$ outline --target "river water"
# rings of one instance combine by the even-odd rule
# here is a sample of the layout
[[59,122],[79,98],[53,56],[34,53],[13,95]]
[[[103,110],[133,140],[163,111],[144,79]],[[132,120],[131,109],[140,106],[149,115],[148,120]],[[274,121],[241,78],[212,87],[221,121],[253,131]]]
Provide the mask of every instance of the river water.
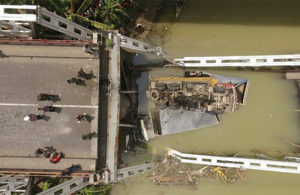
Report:
[[[148,40],[159,44],[163,44],[163,48],[173,57],[178,58],[186,56],[250,55],[298,53],[300,49],[300,11],[299,13],[300,2],[293,1],[205,1],[198,0],[189,2],[178,20],[173,19],[175,14],[171,7],[162,10],[155,29]],[[209,73],[244,78],[251,80],[247,101],[246,105],[233,113],[220,115],[221,121],[219,125],[179,134],[161,137],[149,143],[149,154],[159,154],[164,153],[167,146],[183,152],[201,154],[212,152],[219,154],[225,154],[254,155],[253,150],[257,150],[268,153],[275,157],[279,157],[286,153],[296,151],[297,149],[281,141],[280,138],[286,138],[296,143],[300,142],[300,130],[299,113],[295,111],[299,107],[297,90],[294,81],[284,80],[284,75],[280,73],[260,72],[219,69],[206,69]],[[136,176],[114,186],[111,194],[139,194],[143,195],[158,194],[162,195],[201,194],[222,194],[226,195],[255,194],[298,194],[300,190],[300,175],[292,174],[245,170],[246,180],[229,185],[213,179],[201,179],[197,187],[185,186],[159,186],[154,184],[144,175]],[[154,70],[149,74],[153,76],[175,75],[182,74],[183,70],[174,68],[165,70]],[[143,161],[143,156],[125,159],[131,164],[136,160]]]

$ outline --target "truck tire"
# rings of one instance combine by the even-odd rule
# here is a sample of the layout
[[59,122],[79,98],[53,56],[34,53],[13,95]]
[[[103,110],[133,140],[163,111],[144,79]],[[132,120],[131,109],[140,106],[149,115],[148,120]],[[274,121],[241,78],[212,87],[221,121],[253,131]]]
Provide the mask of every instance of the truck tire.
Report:
[[155,84],[155,89],[159,90],[157,91],[162,91],[166,89],[166,83],[164,83],[160,82],[162,83],[158,82],[156,83]]
[[180,84],[178,83],[172,83],[168,84],[168,89],[171,91],[176,91],[180,90]]
[[172,99],[169,103],[169,108],[173,110],[178,110],[180,107],[179,103],[173,100]]
[[187,89],[190,90],[194,89],[196,85],[197,84],[191,83],[187,83],[186,86]]
[[215,93],[225,93],[226,91],[226,87],[224,86],[214,86],[213,89]]

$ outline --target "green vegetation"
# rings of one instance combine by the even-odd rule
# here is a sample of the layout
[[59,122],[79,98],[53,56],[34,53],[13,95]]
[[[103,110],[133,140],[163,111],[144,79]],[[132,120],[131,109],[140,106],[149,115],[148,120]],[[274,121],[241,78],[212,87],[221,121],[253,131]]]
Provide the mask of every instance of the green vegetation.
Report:
[[[44,7],[60,16],[65,17],[69,20],[77,23],[88,28],[105,30],[116,29],[123,27],[129,31],[128,26],[129,28],[130,18],[135,18],[137,14],[142,6],[144,0],[133,0],[133,2],[129,1],[119,0],[2,0],[0,4],[19,5],[39,5],[42,7]],[[48,30],[38,27],[40,32],[52,32]],[[134,23],[131,27],[135,27]]]
[[121,7],[119,0],[106,0],[105,3],[106,3],[103,8],[100,16],[102,20],[106,24],[110,25],[113,27],[119,27],[125,24],[125,20],[129,18],[129,16]]
[[109,48],[112,48],[113,46],[113,41],[111,39],[107,38],[105,41],[105,46]]
[[113,29],[111,27],[105,24],[94,21],[82,16],[74,14],[71,14],[66,18],[76,23],[86,27],[89,28],[93,27],[98,29],[107,30]]
[[87,9],[91,4],[93,1],[94,0],[84,0],[84,1],[76,12],[76,14],[80,14],[86,10],[87,10]]
[[51,182],[48,180],[44,183],[42,191],[43,190],[44,191],[48,190],[51,185]]
[[80,190],[80,193],[76,193],[76,195],[104,195],[109,194],[107,193],[111,190],[112,186],[113,185],[109,184],[107,185],[96,185],[88,186]]

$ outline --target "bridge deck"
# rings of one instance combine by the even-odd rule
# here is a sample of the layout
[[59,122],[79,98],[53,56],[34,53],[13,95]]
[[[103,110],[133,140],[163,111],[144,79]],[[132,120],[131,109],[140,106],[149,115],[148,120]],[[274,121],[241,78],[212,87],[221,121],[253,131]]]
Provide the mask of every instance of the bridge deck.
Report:
[[[1,50],[0,53],[0,79],[2,86],[0,89],[0,132],[1,136],[0,143],[0,157],[8,157],[13,158],[18,157],[16,161],[10,160],[6,162],[1,158],[0,169],[10,168],[33,169],[40,167],[45,170],[57,167],[59,169],[66,168],[74,164],[81,164],[88,170],[95,169],[95,160],[97,157],[97,139],[89,140],[82,140],[81,135],[93,131],[97,132],[98,88],[98,76],[99,59],[93,58],[83,52],[82,47],[58,46],[37,46],[15,45],[0,45]],[[23,117],[29,113],[40,114],[43,112],[37,110],[38,105],[41,106],[54,104],[51,102],[38,102],[36,96],[40,93],[48,93],[60,95],[61,101],[53,103],[62,107],[61,113],[45,113],[48,119],[31,122],[24,122]],[[28,158],[29,156],[33,156],[36,149],[47,146],[52,146],[58,150],[64,152],[66,157],[74,160],[63,160],[59,163],[54,165],[50,163],[48,159]],[[76,77],[81,66],[88,73],[91,69],[97,77],[94,80],[86,81],[87,86],[77,86],[74,84],[69,84],[65,81],[71,77]],[[74,121],[73,117],[84,112],[91,115],[93,119],[91,123],[85,121],[79,124]]]

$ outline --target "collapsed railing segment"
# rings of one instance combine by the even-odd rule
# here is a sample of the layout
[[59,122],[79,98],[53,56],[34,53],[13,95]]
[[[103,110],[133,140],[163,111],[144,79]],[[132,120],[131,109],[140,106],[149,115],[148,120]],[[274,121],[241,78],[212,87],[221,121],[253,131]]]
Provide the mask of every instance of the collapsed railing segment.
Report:
[[300,54],[291,54],[287,55],[270,55],[248,56],[225,56],[203,57],[185,57],[182,59],[177,59],[173,60],[180,66],[185,67],[249,67],[272,66],[299,66],[300,64]]
[[202,155],[182,153],[172,149],[170,149],[168,153],[168,154],[173,156],[180,160],[181,162],[186,163],[198,164],[205,165],[214,166],[227,167],[245,169],[247,169],[269,171],[279,172],[292,173],[300,174],[300,163],[294,162],[280,161],[270,160],[252,159],[248,158],[228,157],[218,156]]

